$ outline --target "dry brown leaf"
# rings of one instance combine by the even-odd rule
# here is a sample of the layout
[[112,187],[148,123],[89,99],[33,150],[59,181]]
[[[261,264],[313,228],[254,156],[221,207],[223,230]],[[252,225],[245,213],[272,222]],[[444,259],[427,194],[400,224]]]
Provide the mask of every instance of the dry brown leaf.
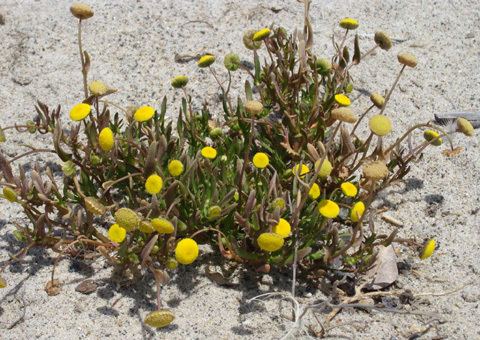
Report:
[[76,291],[83,294],[90,294],[96,291],[98,286],[96,282],[95,281],[90,279],[86,279],[76,286],[75,291]]
[[45,287],[45,289],[46,293],[50,296],[54,296],[59,294],[61,290],[61,284],[59,280],[57,279],[53,279],[55,280],[48,281]]
[[451,149],[447,149],[442,151],[442,154],[447,157],[452,157],[456,156],[462,152],[463,152],[463,148],[461,147],[457,147],[452,150]]

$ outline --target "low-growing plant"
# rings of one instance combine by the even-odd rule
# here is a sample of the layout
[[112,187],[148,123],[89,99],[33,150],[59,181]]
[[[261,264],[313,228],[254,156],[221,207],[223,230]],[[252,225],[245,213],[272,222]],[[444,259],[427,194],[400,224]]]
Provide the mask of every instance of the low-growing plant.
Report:
[[[308,13],[309,2],[305,1],[305,29],[290,34],[282,27],[247,31],[243,36],[244,45],[253,53],[253,64],[251,68],[233,52],[224,57],[228,84],[220,82],[217,57],[208,53],[197,60],[198,67],[207,69],[217,81],[221,91],[223,116],[213,116],[207,104],[195,111],[187,88],[188,78],[182,75],[173,78],[170,84],[184,95],[174,123],[166,117],[175,115],[168,109],[166,96],[158,109],[147,104],[125,109],[106,99],[116,91],[100,81],[87,82],[91,59],[82,46],[82,23],[94,14],[87,5],[73,5],[70,10],[78,20],[78,35],[84,98],[65,115],[60,106],[53,110],[39,102],[36,107],[37,115],[31,122],[2,129],[52,136],[52,148],[39,149],[33,146],[25,153],[9,159],[0,153],[1,184],[4,198],[21,206],[32,225],[19,226],[14,235],[28,246],[45,246],[77,253],[86,248],[99,253],[112,265],[131,275],[140,276],[146,268],[153,273],[157,283],[158,309],[147,316],[145,323],[155,327],[167,326],[173,319],[173,313],[162,307],[158,286],[168,281],[167,271],[193,263],[200,254],[197,241],[207,242],[226,259],[267,271],[273,266],[291,266],[320,275],[333,268],[359,273],[369,268],[375,259],[377,246],[396,242],[396,229],[389,234],[377,233],[373,223],[376,211],[371,204],[381,191],[405,177],[413,164],[427,147],[442,145],[446,138],[452,150],[450,133],[429,122],[414,125],[392,142],[388,136],[399,128],[387,105],[402,74],[417,65],[416,57],[408,53],[398,53],[399,71],[390,89],[384,94],[372,93],[370,106],[362,110],[348,98],[354,87],[350,70],[375,50],[389,51],[393,43],[385,32],[377,32],[369,50],[363,54],[355,31],[359,25],[357,20],[348,17],[339,22],[343,33],[340,41],[333,39],[334,55],[330,58],[313,54],[313,32]],[[12,165],[23,157],[42,152],[55,153],[62,162],[63,182],[58,183],[50,166],[43,169],[36,162],[29,173],[20,165],[15,175]],[[232,99],[232,72],[248,73],[244,96]],[[459,118],[457,131],[473,135],[473,128],[467,120]],[[430,240],[419,256],[426,258],[432,255],[436,241]],[[369,133],[363,137],[359,130],[362,125],[368,125]],[[418,131],[423,131],[424,141],[414,138]],[[0,278],[0,287],[7,285]]]

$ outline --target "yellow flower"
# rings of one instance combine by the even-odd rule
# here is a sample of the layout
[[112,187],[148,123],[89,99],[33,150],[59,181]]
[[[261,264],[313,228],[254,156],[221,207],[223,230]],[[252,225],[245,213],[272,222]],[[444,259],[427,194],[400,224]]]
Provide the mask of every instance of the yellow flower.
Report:
[[284,243],[284,238],[278,234],[274,233],[261,233],[257,239],[257,242],[260,248],[265,251],[272,252],[276,251],[283,247]]
[[435,250],[436,246],[436,242],[434,239],[430,239],[425,243],[421,252],[419,256],[420,258],[420,259],[424,260],[432,256]]
[[173,159],[175,160],[171,160],[168,165],[168,172],[169,172],[171,176],[175,177],[179,176],[183,173],[184,169],[184,167],[181,161],[179,160]]
[[391,121],[387,116],[383,115],[375,115],[370,118],[369,123],[370,130],[376,135],[379,136],[384,136],[388,134],[392,129],[392,125]]
[[321,201],[320,202],[318,206],[319,213],[323,216],[327,218],[334,218],[338,216],[340,211],[338,204],[331,200],[325,199]]
[[277,209],[279,209],[281,210],[285,208],[286,204],[284,199],[282,198],[275,198],[272,203],[272,206]]
[[126,237],[126,229],[121,227],[117,224],[113,224],[109,229],[108,232],[108,236],[111,241],[116,243],[120,243],[123,242]]
[[149,106],[140,106],[142,107],[138,108],[134,114],[134,119],[138,122],[143,122],[147,121],[151,119],[155,113],[155,109],[153,107]]
[[358,20],[351,18],[350,18],[347,17],[341,20],[340,19],[339,25],[343,28],[348,30],[352,30],[356,29],[359,25],[359,24]]
[[255,167],[259,169],[263,169],[266,168],[269,164],[269,158],[267,154],[262,152],[259,152],[255,154],[253,158],[253,163]]
[[270,35],[271,31],[269,28],[264,28],[258,31],[253,35],[252,40],[256,42],[256,41],[260,41],[265,39],[266,38]]
[[334,97],[335,101],[341,106],[349,106],[351,105],[351,101],[350,101],[349,97],[343,94],[336,94]]
[[353,222],[358,222],[364,213],[365,209],[365,206],[363,202],[359,201],[353,205],[353,206],[350,213],[350,217]]
[[303,176],[308,173],[309,173],[310,170],[308,166],[304,164],[301,164],[301,170],[300,168],[300,164],[296,164],[292,169],[292,173],[293,171],[294,175]]
[[199,253],[199,249],[197,243],[193,239],[189,238],[185,238],[179,241],[175,249],[175,257],[178,262],[185,265],[191,264],[197,258]]
[[145,183],[145,188],[148,194],[154,195],[158,194],[161,190],[163,186],[163,180],[160,176],[156,174],[151,174],[147,179]]
[[278,224],[273,228],[273,232],[279,235],[284,238],[290,236],[291,232],[291,227],[290,223],[286,220],[282,218],[280,218]]
[[6,280],[2,277],[0,275],[0,289],[4,288],[8,285],[7,284]]
[[432,144],[432,145],[439,146],[443,143],[442,139],[438,137],[440,137],[439,133],[433,130],[425,130],[424,133],[424,139]]
[[174,232],[174,226],[171,222],[164,218],[152,218],[151,222],[156,231],[160,234],[170,234]]
[[150,222],[152,221],[145,220],[141,222],[140,222],[139,226],[139,230],[147,234],[151,234],[151,233],[155,232],[155,228],[154,228],[152,223]]
[[319,177],[324,178],[326,178],[331,174],[333,167],[331,163],[328,159],[324,159],[321,165],[320,167],[320,164],[321,159],[320,159],[315,162],[315,170],[318,171]]
[[209,66],[215,62],[215,56],[214,56],[210,54],[205,54],[207,55],[204,55],[199,59],[197,63],[198,67],[204,68]]
[[118,225],[128,231],[131,231],[138,227],[138,226],[140,222],[140,218],[136,212],[128,208],[120,208],[115,212],[114,217],[115,220]]
[[174,314],[170,311],[166,309],[161,309],[149,313],[145,318],[144,321],[146,325],[156,328],[162,328],[167,326],[171,324],[175,318]]
[[114,135],[112,131],[109,127],[105,127],[107,128],[102,129],[99,135],[98,139],[99,145],[102,150],[106,152],[110,151],[113,147],[115,142],[114,137]]
[[456,122],[457,122],[457,130],[467,136],[473,136],[474,134],[474,128],[472,124],[467,119],[463,118],[458,118]]
[[72,107],[70,111],[70,116],[71,120],[76,121],[80,121],[84,119],[89,115],[91,111],[91,107],[89,104],[83,103],[79,103]]
[[188,77],[187,76],[179,75],[181,76],[177,76],[172,79],[171,82],[172,87],[177,88],[182,88],[187,85],[188,81]]
[[354,197],[357,195],[358,191],[357,187],[352,183],[350,182],[345,182],[341,184],[341,189],[345,196],[350,197]]
[[105,95],[108,91],[109,90],[106,84],[98,80],[94,80],[96,81],[92,81],[88,86],[88,88],[91,94],[95,96],[101,96]]
[[311,199],[315,200],[320,196],[321,192],[319,185],[317,183],[313,183],[312,187],[310,189],[308,194]]
[[211,159],[215,159],[217,156],[217,151],[215,148],[208,146],[207,146],[203,148],[202,147],[201,154],[204,158]]
[[216,219],[220,217],[222,212],[221,206],[215,205],[213,206],[212,206],[208,209],[207,218],[211,221]]
[[370,97],[370,99],[375,106],[380,109],[382,108],[385,102],[385,99],[381,94],[377,93],[372,93]]

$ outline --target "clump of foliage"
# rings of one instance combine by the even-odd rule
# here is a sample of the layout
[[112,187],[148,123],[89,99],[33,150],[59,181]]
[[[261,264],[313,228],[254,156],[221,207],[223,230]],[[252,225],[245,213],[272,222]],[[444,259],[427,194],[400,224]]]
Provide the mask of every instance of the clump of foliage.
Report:
[[[309,4],[306,0],[305,30],[290,35],[282,27],[248,31],[243,36],[244,46],[252,51],[254,68],[248,69],[236,54],[230,53],[223,59],[229,81],[227,86],[218,81],[216,56],[208,54],[198,59],[198,67],[208,69],[218,82],[222,93],[223,117],[213,117],[207,105],[195,112],[187,89],[188,79],[185,75],[173,78],[170,84],[184,94],[174,124],[167,119],[167,98],[158,109],[147,105],[124,109],[106,99],[114,90],[100,81],[87,82],[91,58],[81,44],[81,24],[94,14],[87,5],[73,5],[71,11],[78,20],[78,37],[85,98],[70,110],[68,118],[59,106],[52,110],[42,103],[36,105],[37,115],[31,122],[13,127],[18,131],[51,135],[53,148],[31,150],[10,160],[0,153],[1,181],[4,198],[21,205],[32,225],[17,227],[16,236],[31,246],[46,246],[77,253],[86,248],[99,253],[111,264],[132,275],[142,275],[142,269],[148,268],[153,272],[158,286],[168,281],[168,271],[194,262],[199,255],[198,235],[225,258],[269,271],[271,266],[300,266],[301,270],[322,273],[332,268],[362,273],[374,262],[377,245],[387,245],[395,241],[395,230],[389,235],[377,234],[372,221],[376,211],[370,206],[380,192],[405,176],[426,147],[441,145],[448,134],[430,122],[414,125],[387,146],[384,138],[398,127],[386,106],[403,72],[418,65],[415,57],[407,53],[398,54],[400,70],[389,91],[385,95],[371,94],[372,105],[361,112],[348,97],[353,88],[350,70],[376,49],[388,51],[393,44],[386,33],[376,32],[372,49],[362,54],[357,34],[350,38],[359,25],[355,19],[345,18],[339,23],[344,32],[341,42],[333,41],[336,53],[329,59],[312,54],[313,34],[308,15]],[[63,182],[58,184],[50,167],[43,171],[35,163],[28,175],[21,165],[16,175],[11,165],[22,157],[38,152],[54,152],[62,162]],[[158,310],[146,316],[146,323],[155,327],[167,326],[174,318],[172,312],[162,308],[158,295]],[[248,72],[244,95],[236,100],[231,97],[231,72]],[[468,135],[474,130],[468,121],[459,118],[458,129]],[[435,243],[432,239],[420,256],[425,259],[433,253]],[[418,130],[423,131],[424,141],[414,146],[412,137]],[[368,124],[370,134],[363,138],[357,132],[360,124]]]

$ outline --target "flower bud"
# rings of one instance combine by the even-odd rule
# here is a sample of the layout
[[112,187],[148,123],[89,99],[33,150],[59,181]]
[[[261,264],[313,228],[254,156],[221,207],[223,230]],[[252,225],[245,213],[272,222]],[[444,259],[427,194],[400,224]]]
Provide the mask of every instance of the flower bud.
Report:
[[216,219],[220,217],[221,216],[222,210],[220,206],[214,205],[216,206],[211,206],[208,210],[207,218],[211,221]]
[[379,31],[375,33],[374,40],[377,45],[382,49],[388,51],[392,46],[392,42],[390,38],[386,33],[382,31]]
[[473,126],[467,119],[463,118],[458,118],[456,122],[457,122],[457,130],[467,136],[473,136],[474,134],[474,128]]
[[170,311],[166,309],[159,309],[161,310],[154,311],[150,313],[145,317],[144,322],[149,326],[156,328],[162,328],[167,326],[171,324],[175,317],[173,313]]
[[131,231],[138,227],[138,226],[140,222],[140,218],[136,212],[128,208],[120,208],[115,212],[114,217],[117,224],[121,227],[122,227],[128,231]]
[[317,72],[321,75],[327,75],[330,71],[332,69],[332,65],[330,61],[328,59],[324,58],[320,58],[315,61],[315,67]]
[[182,88],[186,86],[188,82],[188,78],[187,76],[179,75],[181,76],[177,76],[172,79],[171,82],[172,87],[177,88]]
[[246,112],[252,116],[256,116],[262,112],[263,110],[263,104],[257,101],[248,101],[244,104],[245,110]]
[[205,54],[207,55],[204,55],[199,59],[197,63],[198,67],[203,68],[205,68],[211,65],[215,62],[215,56],[214,56],[210,54]]
[[397,57],[399,62],[404,65],[414,68],[417,64],[417,60],[415,56],[409,53],[399,53]]
[[372,93],[370,97],[370,99],[375,106],[380,109],[384,107],[383,106],[385,102],[385,98],[381,95],[378,93]]
[[72,15],[81,20],[84,20],[89,18],[93,16],[95,14],[94,13],[90,6],[86,4],[80,3],[75,3],[71,5],[70,10],[72,14]]

